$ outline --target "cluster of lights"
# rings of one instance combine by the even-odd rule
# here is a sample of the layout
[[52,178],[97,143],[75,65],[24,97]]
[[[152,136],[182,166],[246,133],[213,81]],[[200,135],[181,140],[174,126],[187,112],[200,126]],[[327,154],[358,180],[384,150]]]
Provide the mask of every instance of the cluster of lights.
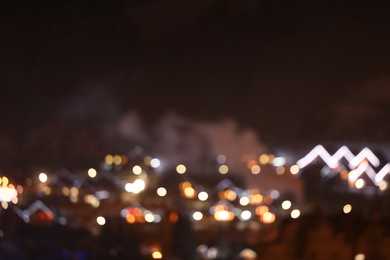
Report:
[[125,186],[125,190],[130,193],[134,193],[137,194],[144,190],[146,186],[145,181],[142,179],[136,179],[134,182],[130,183],[126,183]]
[[127,157],[124,155],[115,155],[107,154],[104,161],[106,165],[113,165],[113,164],[118,166],[121,165],[126,164],[128,161]]
[[13,184],[9,183],[9,179],[5,176],[0,178],[0,200],[2,208],[7,209],[8,207],[8,203],[12,202],[13,204],[17,204],[18,202],[18,193],[23,193],[23,189],[21,185],[20,187],[19,184],[16,188]]
[[152,212],[143,208],[144,207],[128,207],[130,208],[126,208],[121,211],[121,215],[125,218],[127,223],[131,224],[138,223],[146,223],[144,222],[151,223],[159,223],[161,220],[161,216],[158,214]]

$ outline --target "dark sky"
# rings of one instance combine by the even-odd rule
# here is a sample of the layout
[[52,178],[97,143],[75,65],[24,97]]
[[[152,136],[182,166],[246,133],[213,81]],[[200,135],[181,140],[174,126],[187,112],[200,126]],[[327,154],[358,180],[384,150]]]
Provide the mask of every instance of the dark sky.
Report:
[[230,117],[243,126],[255,129],[264,143],[278,145],[334,139],[340,142],[351,137],[361,141],[389,143],[390,121],[390,43],[388,15],[390,10],[389,6],[365,1],[340,2],[336,4],[301,1],[297,3],[282,1],[235,0],[162,1],[2,1],[0,9],[0,78],[2,98],[0,104],[0,152],[5,160],[14,163],[17,157],[25,158],[32,153],[31,161],[44,161],[39,155],[45,156],[54,149],[59,149],[72,158],[107,147],[99,127],[116,120],[131,110],[137,111],[148,124],[152,124],[170,110],[195,120],[217,120]]

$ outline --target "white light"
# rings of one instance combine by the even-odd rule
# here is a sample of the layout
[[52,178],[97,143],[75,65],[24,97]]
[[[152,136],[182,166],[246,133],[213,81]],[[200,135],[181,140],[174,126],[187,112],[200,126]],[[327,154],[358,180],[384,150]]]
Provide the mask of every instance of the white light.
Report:
[[246,210],[242,212],[241,215],[241,219],[244,220],[248,220],[252,217],[250,216],[252,215],[250,211]]
[[286,210],[290,209],[292,205],[291,201],[287,200],[286,200],[282,202],[282,205],[281,205],[284,210]]
[[9,187],[0,187],[0,201],[10,202],[15,198],[17,198],[17,190],[8,188]]
[[251,167],[251,170],[252,174],[256,174],[255,175],[260,173],[261,169],[259,165],[255,165]]
[[290,168],[290,170],[291,174],[295,175],[296,174],[299,172],[299,167],[296,165],[292,165]]
[[300,215],[301,214],[299,210],[298,209],[294,209],[291,213],[291,217],[294,219],[298,218]]
[[202,219],[203,218],[203,214],[201,212],[197,211],[195,212],[194,212],[192,216],[194,220],[198,221]]
[[356,179],[355,186],[357,189],[362,189],[365,185],[365,181],[362,179],[358,179],[357,181]]
[[272,163],[275,167],[284,166],[286,163],[286,159],[283,157],[278,157],[274,158],[274,159]]
[[137,179],[133,184],[133,193],[138,193],[144,190],[145,188],[145,182],[141,179]]
[[208,199],[208,195],[207,192],[202,191],[202,193],[201,191],[198,195],[198,199],[202,201],[206,201]]
[[142,172],[142,168],[140,166],[136,165],[134,166],[133,166],[132,170],[135,175],[140,175]]
[[91,178],[95,178],[97,174],[97,172],[94,168],[90,168],[88,171],[88,176]]
[[100,216],[98,218],[97,216],[96,222],[97,220],[97,224],[103,226],[101,225],[105,225],[106,221],[104,217]]
[[158,168],[160,165],[160,160],[156,158],[153,158],[150,162],[151,167],[154,168]]
[[41,173],[40,172],[39,177],[40,182],[45,183],[46,182],[48,178],[46,174],[45,173]]
[[157,214],[152,215],[154,216],[154,221],[152,222],[157,223],[161,222],[161,216]]
[[352,206],[350,204],[346,204],[343,208],[343,212],[346,214],[350,213],[352,209]]
[[184,174],[186,172],[186,168],[185,165],[181,164],[179,164],[176,168],[177,173],[182,174]]
[[270,195],[271,198],[274,199],[278,199],[280,195],[279,191],[275,190],[271,190]]
[[244,206],[248,205],[250,201],[248,197],[244,197],[240,198],[240,202],[239,200],[240,205]]
[[157,192],[158,196],[162,197],[166,196],[167,192],[167,190],[163,187],[161,187],[157,189]]
[[154,222],[154,215],[152,213],[148,213],[146,214],[145,215],[145,221],[149,223]]
[[134,183],[126,183],[125,188],[126,191],[129,192],[133,192],[134,189],[133,184]]
[[222,164],[226,162],[226,156],[221,154],[222,155],[218,155],[217,160],[219,164]]

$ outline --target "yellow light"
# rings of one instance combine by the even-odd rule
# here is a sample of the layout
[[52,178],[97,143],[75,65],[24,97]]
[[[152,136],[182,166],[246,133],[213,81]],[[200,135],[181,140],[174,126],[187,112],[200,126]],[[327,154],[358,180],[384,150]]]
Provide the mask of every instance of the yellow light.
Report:
[[185,197],[190,198],[194,198],[196,196],[196,192],[192,187],[188,187],[184,189],[184,193]]
[[379,186],[380,190],[383,191],[387,189],[388,185],[389,184],[385,181],[382,181]]
[[365,260],[365,255],[361,253],[360,253],[356,255],[355,256],[354,260]]
[[269,211],[269,210],[268,206],[264,206],[266,205],[262,206],[258,206],[255,211],[256,215],[260,216]]
[[235,200],[237,197],[237,193],[233,192],[235,191],[230,190],[226,190],[224,193],[225,197],[226,198],[231,201]]
[[44,194],[48,196],[49,195],[51,194],[51,188],[47,186],[46,185],[43,189]]
[[176,169],[177,173],[182,174],[184,174],[186,172],[186,168],[185,165],[181,164],[177,165]]
[[250,203],[253,204],[258,204],[262,202],[263,200],[263,196],[260,194],[254,194],[256,195],[252,195],[250,198]]
[[136,220],[135,216],[133,214],[129,214],[126,216],[126,220],[129,224],[133,224]]
[[1,205],[3,209],[7,209],[8,207],[8,203],[6,201],[2,201],[1,204]]
[[7,177],[2,177],[2,184],[5,186],[7,186],[9,182],[9,181]]
[[226,165],[223,165],[219,166],[219,173],[222,174],[227,174],[229,170],[228,166]]
[[299,172],[299,168],[297,164],[296,166],[294,163],[294,165],[290,167],[290,170],[291,174],[295,175],[296,174]]
[[259,158],[259,162],[262,164],[266,164],[269,163],[270,160],[268,155],[266,154],[262,154]]
[[97,174],[97,172],[94,168],[90,168],[88,171],[88,176],[91,178],[95,178]]
[[71,197],[72,196],[78,196],[79,192],[79,189],[76,187],[72,187],[70,190]]
[[17,204],[18,202],[18,198],[17,197],[13,197],[11,200],[11,201],[13,204]]
[[350,213],[352,210],[352,206],[350,204],[346,204],[343,208],[343,212],[346,214]]
[[114,159],[112,155],[108,154],[109,155],[106,155],[105,159],[105,163],[109,165],[111,165],[114,161]]
[[113,159],[114,164],[116,165],[120,165],[122,162],[122,157],[119,155],[115,155]]
[[186,188],[191,187],[192,187],[191,183],[187,181],[184,182],[180,184],[180,189],[184,191]]
[[69,196],[70,195],[70,191],[68,187],[63,187],[62,190],[63,195],[65,196]]
[[275,216],[276,215],[270,212],[266,212],[262,215],[262,219],[263,223],[268,224],[270,224],[274,222],[276,218]]
[[139,165],[135,165],[134,167],[133,165],[132,172],[136,175],[140,175],[142,173],[142,169]]
[[251,170],[252,174],[256,174],[255,175],[260,173],[261,169],[259,165],[255,165],[251,167]]
[[233,220],[234,216],[235,215],[231,212],[226,210],[222,210],[220,211],[216,211],[214,215],[214,218],[218,221],[229,221]]
[[282,205],[281,205],[284,210],[286,210],[290,209],[292,205],[291,201],[287,200],[286,200],[282,202]]
[[152,258],[155,259],[162,259],[162,255],[161,252],[156,251],[152,253]]
[[293,219],[295,219],[299,217],[301,213],[300,212],[298,209],[294,209],[291,213],[292,214],[290,214]]

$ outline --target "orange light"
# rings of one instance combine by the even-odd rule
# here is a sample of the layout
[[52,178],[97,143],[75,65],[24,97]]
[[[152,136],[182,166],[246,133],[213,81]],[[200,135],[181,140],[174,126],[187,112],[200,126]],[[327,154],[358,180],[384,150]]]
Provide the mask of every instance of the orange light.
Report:
[[172,223],[176,223],[178,220],[178,214],[175,212],[171,212],[169,215],[169,221]]
[[135,216],[133,214],[129,214],[126,216],[126,220],[129,224],[133,224],[136,220]]
[[266,212],[262,215],[261,219],[262,218],[263,223],[268,224],[272,223],[274,222],[276,217],[274,216],[276,215],[270,212]]
[[260,216],[267,212],[269,212],[269,210],[268,206],[258,206],[255,211],[256,213],[256,215]]

